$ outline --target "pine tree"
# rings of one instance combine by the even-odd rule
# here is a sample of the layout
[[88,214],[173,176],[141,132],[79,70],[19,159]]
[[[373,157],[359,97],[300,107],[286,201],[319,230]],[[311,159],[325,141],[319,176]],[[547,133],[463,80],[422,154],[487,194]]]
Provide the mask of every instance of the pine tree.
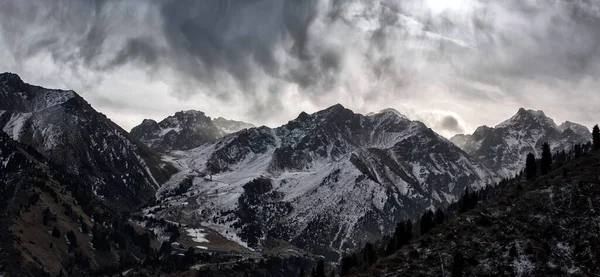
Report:
[[541,166],[541,174],[544,175],[550,172],[552,168],[552,155],[549,144],[548,143],[544,143],[542,147]]
[[61,234],[60,236],[60,232],[59,229],[55,226],[54,228],[53,226],[52,235],[53,237],[60,238]]
[[459,252],[457,252],[454,257],[454,259],[452,267],[452,277],[461,277],[463,276],[464,260],[464,259],[463,255]]
[[75,233],[71,230],[72,231],[67,232],[67,238],[69,242],[70,247],[75,248],[77,248],[77,242]]
[[471,206],[470,193],[469,195],[468,188],[466,189],[462,199],[458,202],[462,203],[460,205],[459,213],[463,213],[469,210]]
[[470,200],[470,209],[474,209],[477,205],[478,201],[478,197],[477,192],[473,191],[473,193],[472,191],[469,198]]
[[529,153],[527,156],[526,161],[526,170],[525,168],[527,179],[530,180],[535,179],[537,171],[536,159],[533,153]]
[[576,144],[574,147],[574,150],[575,158],[578,158],[582,156],[583,150],[581,145],[580,144]]
[[368,266],[370,266],[375,263],[377,259],[375,249],[372,244],[367,242],[363,250],[363,262]]
[[406,233],[405,231],[406,237],[406,244],[412,240],[413,236],[413,230],[412,221],[410,220],[409,219],[406,223]]
[[326,277],[325,272],[324,262],[323,260],[319,260],[319,261],[316,266],[316,267],[313,271],[312,277]]
[[435,214],[436,224],[443,224],[445,219],[445,216],[442,210],[438,208]]
[[592,134],[593,140],[594,149],[600,149],[600,129],[598,125],[595,125],[593,128]]
[[420,234],[423,235],[431,230],[435,225],[433,211],[429,210],[422,215],[420,223]]

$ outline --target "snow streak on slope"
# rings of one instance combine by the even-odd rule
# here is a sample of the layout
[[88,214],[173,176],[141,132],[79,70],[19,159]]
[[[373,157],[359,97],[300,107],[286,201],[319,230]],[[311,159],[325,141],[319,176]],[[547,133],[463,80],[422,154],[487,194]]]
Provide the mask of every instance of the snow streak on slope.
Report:
[[274,237],[285,239],[297,246],[323,255],[332,260],[338,259],[341,251],[362,245],[365,241],[376,239],[392,231],[398,220],[415,216],[428,207],[446,205],[463,193],[466,187],[479,188],[496,181],[494,174],[471,160],[465,153],[421,123],[410,120],[393,110],[387,110],[366,116],[356,114],[340,105],[310,115],[303,113],[296,119],[281,127],[274,129],[265,127],[246,129],[190,151],[173,151],[166,159],[178,165],[182,170],[157,192],[158,205],[145,211],[163,218],[176,215],[178,221],[199,223],[218,231],[224,236],[254,248],[260,248],[265,238]]

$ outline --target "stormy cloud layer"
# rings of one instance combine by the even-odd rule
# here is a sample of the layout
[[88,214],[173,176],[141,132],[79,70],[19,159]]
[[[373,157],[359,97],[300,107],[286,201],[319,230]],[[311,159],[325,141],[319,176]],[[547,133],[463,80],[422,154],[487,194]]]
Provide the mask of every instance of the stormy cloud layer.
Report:
[[414,119],[421,120],[444,135],[470,131],[482,124],[493,125],[515,113],[519,107],[542,109],[557,120],[568,119],[590,125],[600,118],[600,101],[600,3],[592,0],[514,0],[502,1],[480,0],[267,0],[157,1],[0,0],[0,71],[18,72],[26,81],[52,87],[73,89],[79,92],[97,108],[128,129],[147,117],[158,119],[181,109],[199,109],[210,115],[240,119],[259,124],[277,125],[295,117],[301,110],[311,112],[339,102],[358,112],[370,112],[392,107]]

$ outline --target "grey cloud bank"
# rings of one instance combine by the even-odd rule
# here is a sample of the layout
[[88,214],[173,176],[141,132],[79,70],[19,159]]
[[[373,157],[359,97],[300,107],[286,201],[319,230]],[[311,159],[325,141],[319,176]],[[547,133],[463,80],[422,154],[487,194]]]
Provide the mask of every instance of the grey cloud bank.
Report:
[[600,101],[600,3],[596,1],[470,0],[430,0],[416,1],[354,0],[170,1],[48,1],[3,0],[0,9],[0,70],[18,72],[25,81],[42,85],[76,90],[95,106],[126,128],[131,128],[145,118],[159,119],[182,109],[199,109],[212,116],[221,116],[274,126],[293,118],[303,110],[311,112],[339,102],[355,111],[364,113],[390,107],[424,122],[445,136],[464,131],[469,132],[481,124],[493,125],[514,114],[519,107],[542,109],[559,122],[568,119],[590,125],[600,118]]

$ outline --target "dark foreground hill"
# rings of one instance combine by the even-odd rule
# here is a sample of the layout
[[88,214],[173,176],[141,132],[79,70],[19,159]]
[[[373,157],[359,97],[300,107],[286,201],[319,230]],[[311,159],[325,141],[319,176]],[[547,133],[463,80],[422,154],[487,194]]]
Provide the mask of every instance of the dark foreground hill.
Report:
[[372,267],[356,276],[595,276],[600,270],[600,152],[597,151],[571,162],[547,175],[530,182],[525,182],[507,189],[502,196],[436,227],[424,236],[401,249],[393,255],[378,262]]

